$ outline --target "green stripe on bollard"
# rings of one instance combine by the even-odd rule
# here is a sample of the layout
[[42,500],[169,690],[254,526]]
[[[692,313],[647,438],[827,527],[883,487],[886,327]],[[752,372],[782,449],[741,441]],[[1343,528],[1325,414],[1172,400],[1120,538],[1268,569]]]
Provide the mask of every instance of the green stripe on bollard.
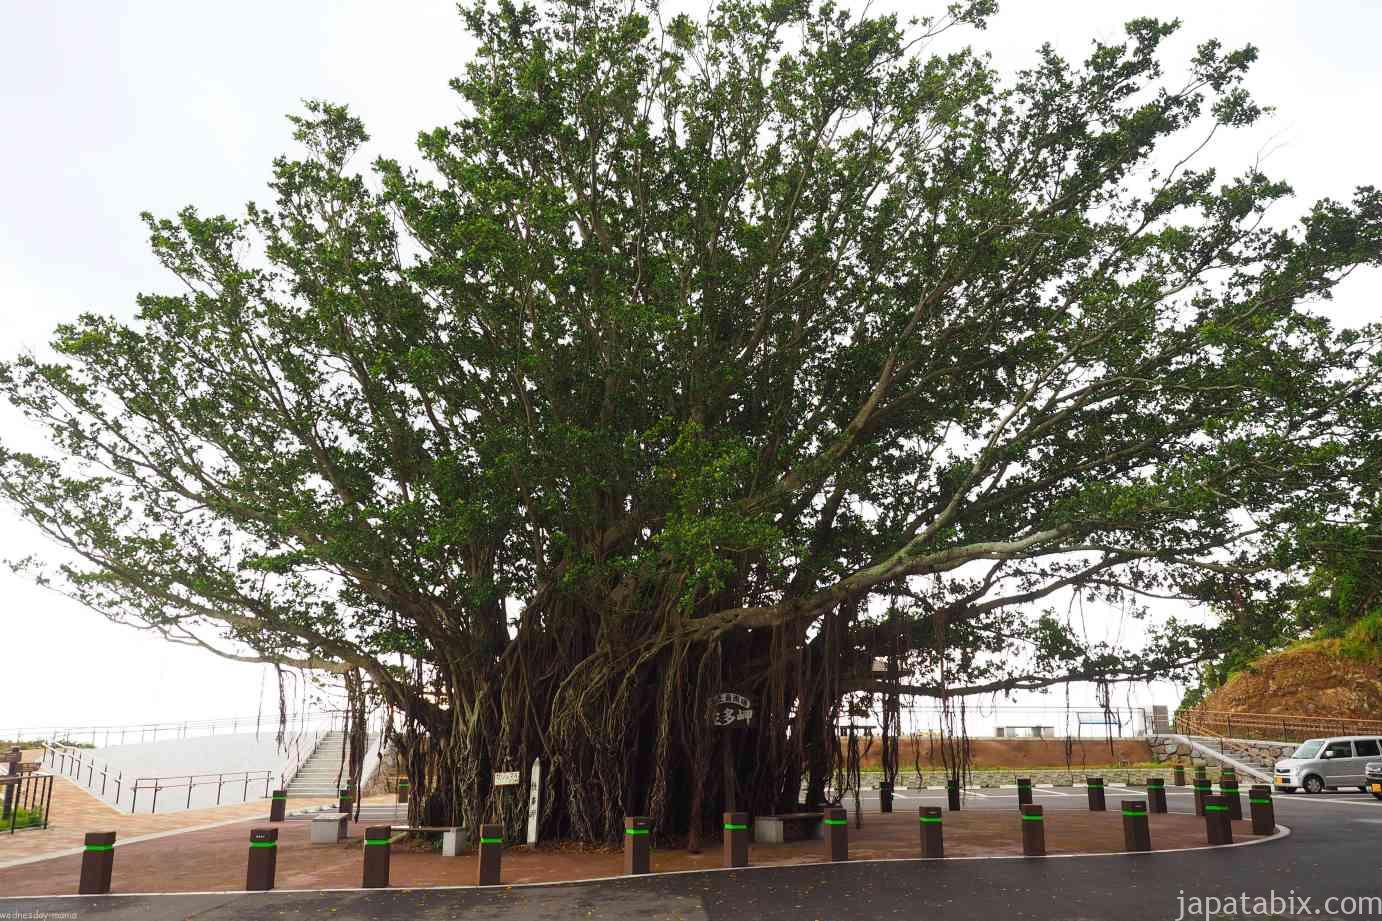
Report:
[[1270,805],[1273,801],[1270,799],[1249,799],[1250,804],[1259,805]]
[[276,795],[271,797],[272,800],[279,801],[286,801],[286,795],[282,796]]
[[647,835],[651,832],[649,829],[629,828],[625,828],[625,834],[632,836]]
[[114,845],[98,845],[91,844],[87,845],[84,845],[84,850],[92,852],[104,852],[113,850]]
[[745,824],[739,824],[727,823],[722,827],[726,830],[747,830],[748,826]]
[[844,826],[848,824],[846,819],[824,819],[823,821],[825,825],[840,826]]
[[1207,812],[1225,812],[1229,811],[1229,807],[1221,805],[1208,804],[1204,807]]
[[942,817],[935,817],[921,816],[919,818],[921,823],[936,824],[942,824]]
[[249,846],[252,848],[276,848],[276,842],[270,841],[252,841]]
[[1022,815],[1021,818],[1024,821],[1043,821],[1043,816]]
[[390,844],[390,839],[370,839],[366,838],[364,842],[365,845],[386,845]]
[[502,838],[487,838],[483,837],[479,839],[481,844],[502,844]]
[[1123,810],[1122,815],[1126,816],[1137,817],[1146,816],[1147,812],[1143,811],[1127,810]]

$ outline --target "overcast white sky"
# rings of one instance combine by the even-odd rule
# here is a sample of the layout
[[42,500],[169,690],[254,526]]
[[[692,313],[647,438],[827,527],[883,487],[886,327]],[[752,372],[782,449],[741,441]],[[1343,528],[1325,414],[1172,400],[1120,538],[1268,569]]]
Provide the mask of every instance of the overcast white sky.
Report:
[[[172,287],[149,255],[138,213],[145,209],[165,215],[190,202],[206,213],[237,213],[248,199],[266,200],[270,160],[291,147],[286,115],[308,96],[348,103],[367,123],[377,151],[408,158],[417,131],[454,120],[459,101],[445,84],[462,69],[471,47],[450,2],[171,2],[0,0],[0,356],[43,347],[53,326],[85,309],[129,317],[136,292]],[[1044,39],[1072,57],[1082,57],[1091,39],[1117,40],[1126,19],[1149,14],[1185,20],[1180,52],[1214,35],[1232,46],[1251,41],[1262,50],[1251,89],[1279,112],[1265,124],[1221,147],[1215,161],[1231,173],[1267,151],[1266,169],[1294,183],[1300,208],[1321,196],[1348,197],[1354,184],[1381,183],[1376,101],[1382,88],[1382,1],[1318,0],[1314,3],[1254,0],[1006,0],[988,31],[967,37],[1007,68],[1026,63]],[[0,572],[0,673],[8,690],[0,699],[0,735],[13,726],[197,718],[253,713],[258,708],[264,668],[227,662],[114,624],[6,572]],[[1351,280],[1327,312],[1346,324],[1378,318],[1382,287],[1374,277]],[[0,510],[0,557],[21,556],[36,549],[36,538],[6,510]],[[0,412],[0,440],[30,444],[8,412]],[[911,5],[893,1],[873,8],[936,12],[942,1]],[[1176,704],[1175,692],[1163,688],[1157,702]],[[701,9],[698,4],[668,3],[664,9]]]

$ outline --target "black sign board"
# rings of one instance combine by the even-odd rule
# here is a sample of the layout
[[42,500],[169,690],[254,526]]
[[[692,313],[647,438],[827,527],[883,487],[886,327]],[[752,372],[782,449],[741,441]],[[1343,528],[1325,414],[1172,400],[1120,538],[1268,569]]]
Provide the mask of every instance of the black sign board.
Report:
[[746,728],[752,725],[753,711],[751,701],[745,695],[729,692],[713,695],[710,699],[710,716],[712,725],[718,728]]

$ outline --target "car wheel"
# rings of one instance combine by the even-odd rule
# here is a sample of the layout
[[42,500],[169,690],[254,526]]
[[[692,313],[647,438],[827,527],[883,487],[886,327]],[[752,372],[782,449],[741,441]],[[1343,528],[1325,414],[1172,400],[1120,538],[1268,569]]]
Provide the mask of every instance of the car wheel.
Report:
[[1321,778],[1317,776],[1312,775],[1305,778],[1303,782],[1303,789],[1308,793],[1313,794],[1317,794],[1321,792],[1325,789],[1324,784]]
[[1380,801],[1382,801],[1382,793],[1373,793],[1374,798]]

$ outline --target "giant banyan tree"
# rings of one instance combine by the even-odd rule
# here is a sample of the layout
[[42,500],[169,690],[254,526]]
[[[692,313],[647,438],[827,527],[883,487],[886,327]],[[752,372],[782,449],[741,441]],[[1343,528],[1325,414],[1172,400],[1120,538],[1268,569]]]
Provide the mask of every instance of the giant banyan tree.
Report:
[[[1253,166],[1223,178],[1202,164],[1215,139],[1264,115],[1242,85],[1256,52],[1207,42],[1173,65],[1163,44],[1179,25],[1143,18],[1078,62],[1039,48],[1029,69],[1005,75],[961,44],[994,10],[977,0],[910,23],[801,0],[723,0],[702,18],[664,17],[647,0],[556,0],[536,8],[503,1],[461,11],[477,46],[457,81],[460,120],[419,135],[419,157],[361,162],[366,128],[344,106],[313,102],[292,122],[301,153],[274,162],[271,203],[228,216],[144,216],[170,291],[141,296],[131,319],[92,314],[57,329],[51,350],[0,364],[0,389],[43,433],[46,450],[0,449],[0,491],[60,549],[35,574],[103,614],[235,657],[342,674],[390,712],[414,782],[414,814],[471,825],[494,804],[490,775],[542,760],[551,781],[541,814],[543,834],[608,840],[625,814],[648,814],[665,837],[711,830],[729,792],[741,810],[777,811],[838,785],[842,707],[868,693],[937,698],[1179,674],[1213,654],[1226,630],[1246,632],[1298,552],[1290,534],[1356,500],[1361,409],[1379,401],[1377,330],[1333,329],[1313,307],[1350,271],[1382,259],[1382,198],[1376,190],[1271,214],[1291,189]],[[1073,600],[1144,619],[1135,645],[1092,640],[1065,615]],[[757,713],[726,759],[705,701],[722,690],[749,696]],[[1222,624],[1145,615],[1154,596],[1217,603],[1230,613]],[[501,809],[516,830],[527,804],[510,796]]]

